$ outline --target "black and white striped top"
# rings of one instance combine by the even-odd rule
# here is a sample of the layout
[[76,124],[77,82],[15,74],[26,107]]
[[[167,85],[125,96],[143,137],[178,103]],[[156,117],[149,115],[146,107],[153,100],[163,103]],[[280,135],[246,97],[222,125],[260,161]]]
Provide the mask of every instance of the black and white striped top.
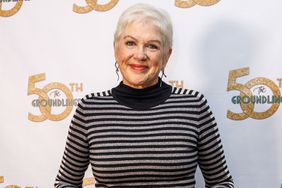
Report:
[[[198,164],[204,176],[206,187],[227,188],[234,188],[231,175],[228,171],[216,122],[203,95],[198,92],[191,90],[172,88],[166,90],[155,95],[158,99],[167,96],[164,100],[158,100],[158,104],[153,105],[149,101],[150,107],[135,108],[127,106],[122,99],[130,98],[123,93],[119,99],[117,91],[113,90],[88,95],[82,99],[78,106],[71,122],[65,150],[61,166],[54,186],[58,188],[69,187],[82,187],[82,180],[87,167],[91,163],[96,188],[146,188],[163,187],[173,188],[180,187],[191,188],[195,187],[194,175]],[[135,98],[129,102],[135,101],[142,103],[142,99]],[[146,102],[146,92],[144,93],[145,99],[140,96]],[[153,97],[151,92],[148,96]]]

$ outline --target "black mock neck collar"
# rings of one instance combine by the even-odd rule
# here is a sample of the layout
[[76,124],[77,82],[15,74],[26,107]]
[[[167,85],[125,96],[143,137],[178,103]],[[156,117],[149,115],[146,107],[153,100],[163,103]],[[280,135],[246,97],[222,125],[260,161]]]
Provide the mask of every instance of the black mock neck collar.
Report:
[[131,108],[139,110],[146,109],[156,106],[164,102],[169,97],[171,93],[172,87],[164,82],[159,78],[159,79],[158,83],[152,86],[142,89],[137,89],[126,85],[122,82],[116,87],[112,89],[112,94],[115,99],[121,104]]

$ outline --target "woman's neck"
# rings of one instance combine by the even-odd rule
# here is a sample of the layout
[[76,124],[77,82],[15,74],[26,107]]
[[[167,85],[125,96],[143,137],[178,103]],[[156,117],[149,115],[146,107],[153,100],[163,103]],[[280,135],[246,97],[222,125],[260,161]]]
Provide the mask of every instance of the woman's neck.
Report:
[[112,89],[112,93],[114,98],[121,104],[131,108],[139,110],[146,109],[156,106],[162,103],[167,100],[171,93],[172,87],[164,82],[163,83],[161,79],[159,79],[157,83],[151,86],[144,88],[135,88],[127,85],[122,82],[116,87]]
[[143,89],[156,85],[158,82],[159,81],[157,77],[156,79],[150,82],[135,84],[134,84],[130,82],[125,79],[123,79],[122,83],[127,86],[131,87],[132,88],[139,89]]

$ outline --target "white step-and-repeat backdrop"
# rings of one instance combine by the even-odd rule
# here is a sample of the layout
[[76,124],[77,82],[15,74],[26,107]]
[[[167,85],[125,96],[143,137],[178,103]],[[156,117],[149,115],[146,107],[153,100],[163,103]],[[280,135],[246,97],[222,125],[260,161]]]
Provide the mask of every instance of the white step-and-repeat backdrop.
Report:
[[[282,103],[280,95],[282,86],[282,11],[282,1],[274,0],[265,1],[259,0],[145,0],[47,0],[0,0],[0,108],[0,187],[9,188],[48,188],[52,187],[62,158],[68,127],[78,101],[87,93],[109,89],[119,84],[115,73],[113,49],[113,34],[118,17],[127,7],[138,2],[151,4],[167,10],[171,15],[175,29],[173,53],[166,71],[167,76],[166,81],[175,86],[196,89],[205,94],[218,122],[228,164],[237,188],[280,188],[282,181]],[[93,178],[89,169],[84,181],[84,187],[94,187]],[[197,175],[197,188],[203,188],[203,180],[198,170]]]

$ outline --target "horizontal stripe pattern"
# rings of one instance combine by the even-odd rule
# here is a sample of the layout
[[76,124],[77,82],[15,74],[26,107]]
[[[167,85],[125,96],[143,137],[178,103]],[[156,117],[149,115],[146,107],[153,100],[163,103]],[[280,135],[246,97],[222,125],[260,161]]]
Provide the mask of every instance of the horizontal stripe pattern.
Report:
[[146,110],[136,110],[120,104],[113,98],[110,90],[105,92],[91,94],[82,99],[77,108],[74,116],[71,122],[65,150],[61,166],[55,182],[55,187],[59,188],[70,187],[82,187],[82,180],[86,169],[90,163],[96,182],[96,188],[114,187],[119,188],[125,187],[129,188],[136,187],[167,187],[172,188],[176,187],[195,188],[195,182],[194,176],[197,165],[199,165],[205,178],[206,187],[234,188],[232,178],[227,168],[220,137],[215,120],[203,95],[196,91],[177,88],[173,88],[170,97],[163,103]]

